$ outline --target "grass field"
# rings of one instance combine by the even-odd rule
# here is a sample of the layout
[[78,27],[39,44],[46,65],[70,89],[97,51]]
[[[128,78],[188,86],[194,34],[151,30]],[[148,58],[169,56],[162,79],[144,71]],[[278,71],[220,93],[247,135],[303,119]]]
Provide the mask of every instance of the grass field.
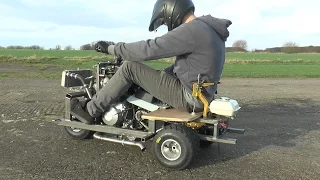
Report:
[[[60,78],[61,70],[65,69],[84,68],[91,68],[94,64],[98,62],[112,60],[113,57],[92,51],[77,51],[33,50],[14,50],[0,49],[0,77],[26,77],[35,78],[39,77],[48,78]],[[227,53],[226,62],[222,77],[301,77],[320,78],[320,54],[282,54],[260,53]],[[1,72],[1,66],[5,67],[7,64],[18,64],[27,67],[32,67],[36,70],[32,72],[24,71],[26,72]],[[162,69],[172,64],[172,59],[164,59],[166,60],[144,62],[148,65],[157,69]]]

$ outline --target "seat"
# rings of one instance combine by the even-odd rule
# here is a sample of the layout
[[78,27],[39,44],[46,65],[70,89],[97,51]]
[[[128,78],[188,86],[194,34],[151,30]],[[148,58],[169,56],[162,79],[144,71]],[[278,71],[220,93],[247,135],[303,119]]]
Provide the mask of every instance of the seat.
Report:
[[173,109],[159,109],[155,111],[145,114],[140,117],[144,118],[142,119],[155,120],[170,122],[188,122],[193,121],[197,119],[202,116],[202,112],[193,114],[175,109],[171,108]]

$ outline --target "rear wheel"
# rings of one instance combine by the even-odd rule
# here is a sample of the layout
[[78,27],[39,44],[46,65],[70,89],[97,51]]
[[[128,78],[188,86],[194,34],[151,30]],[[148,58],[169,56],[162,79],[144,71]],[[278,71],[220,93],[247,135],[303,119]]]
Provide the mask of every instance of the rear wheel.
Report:
[[[85,130],[72,127],[64,127],[65,130],[67,134],[71,137],[75,139],[84,139],[91,138],[93,134],[93,131]],[[71,121],[76,121],[80,122],[79,120],[72,116],[70,117]]]
[[194,158],[199,148],[199,139],[196,135],[194,130],[185,126],[181,125],[172,125],[167,126],[162,130],[156,134],[154,138],[153,147],[152,146],[154,156],[160,164],[167,168],[174,169],[179,169],[179,170],[187,168],[190,164]]

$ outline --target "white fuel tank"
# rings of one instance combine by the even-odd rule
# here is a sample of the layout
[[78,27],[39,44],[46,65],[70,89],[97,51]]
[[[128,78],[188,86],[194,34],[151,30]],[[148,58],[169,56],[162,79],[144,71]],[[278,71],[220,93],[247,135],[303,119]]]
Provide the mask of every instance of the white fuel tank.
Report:
[[227,97],[221,97],[221,98],[213,100],[210,104],[209,107],[211,113],[223,116],[229,117],[233,117],[235,116],[237,111],[241,108],[236,100],[231,99]]

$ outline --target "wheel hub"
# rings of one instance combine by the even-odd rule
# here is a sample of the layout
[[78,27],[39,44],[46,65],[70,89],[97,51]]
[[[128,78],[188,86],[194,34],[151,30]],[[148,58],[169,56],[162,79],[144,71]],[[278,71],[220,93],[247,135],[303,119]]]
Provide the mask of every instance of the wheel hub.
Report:
[[77,133],[81,131],[82,130],[77,128],[71,127],[70,128],[72,131]]
[[[81,131],[81,129],[73,127],[69,127],[72,131],[77,133]],[[73,116],[70,118],[73,119],[68,121],[71,121],[73,120],[78,121],[74,116]]]
[[181,148],[180,144],[176,141],[172,139],[168,139],[164,141],[161,146],[161,152],[164,157],[168,160],[173,161],[178,159],[181,155]]

